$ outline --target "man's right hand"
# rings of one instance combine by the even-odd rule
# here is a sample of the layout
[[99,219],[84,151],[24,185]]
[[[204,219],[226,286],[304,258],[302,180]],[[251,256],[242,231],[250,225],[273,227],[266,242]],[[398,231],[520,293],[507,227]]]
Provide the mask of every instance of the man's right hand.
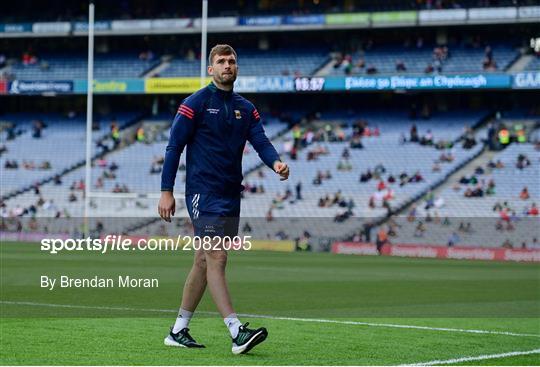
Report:
[[161,218],[168,222],[171,222],[171,216],[173,216],[175,212],[175,199],[172,191],[162,191],[158,206],[158,212]]

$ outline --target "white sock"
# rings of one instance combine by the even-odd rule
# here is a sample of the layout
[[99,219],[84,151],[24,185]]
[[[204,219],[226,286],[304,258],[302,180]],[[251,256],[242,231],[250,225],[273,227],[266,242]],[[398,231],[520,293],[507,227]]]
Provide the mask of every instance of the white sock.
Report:
[[187,327],[188,327],[190,321],[193,315],[193,312],[188,311],[181,308],[180,309],[175,324],[174,324],[172,332],[176,334],[177,333],[181,330]]
[[228,328],[233,339],[237,336],[239,331],[239,327],[242,325],[240,321],[235,313],[233,313],[229,315],[224,319],[225,324]]

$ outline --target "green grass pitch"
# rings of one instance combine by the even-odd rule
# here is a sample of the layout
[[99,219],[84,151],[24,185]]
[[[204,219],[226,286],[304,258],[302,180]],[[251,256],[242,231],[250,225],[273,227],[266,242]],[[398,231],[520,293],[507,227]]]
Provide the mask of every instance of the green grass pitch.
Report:
[[[52,255],[41,252],[37,244],[1,243],[1,292],[0,365],[334,365],[396,365],[450,360],[540,349],[540,267],[536,264],[335,255],[320,253],[279,253],[251,251],[230,254],[227,274],[234,304],[242,322],[249,321],[252,326],[267,326],[269,338],[247,355],[233,356],[228,333],[207,292],[190,326],[192,335],[207,346],[203,351],[164,347],[163,340],[176,315],[184,279],[189,269],[193,254],[189,252],[133,252],[99,254],[84,252],[68,252]],[[121,275],[159,279],[159,288],[56,289],[52,291],[40,288],[40,275],[82,277],[115,277]],[[456,362],[461,365],[540,365],[540,353]]]

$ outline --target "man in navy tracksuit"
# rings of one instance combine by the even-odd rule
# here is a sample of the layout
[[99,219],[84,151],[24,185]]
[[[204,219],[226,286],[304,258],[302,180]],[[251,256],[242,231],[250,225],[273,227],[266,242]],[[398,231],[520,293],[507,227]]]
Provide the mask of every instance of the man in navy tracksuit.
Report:
[[[186,169],[186,202],[188,211],[194,225],[195,236],[237,237],[240,211],[240,194],[242,190],[242,154],[247,140],[251,143],[265,164],[286,180],[289,175],[288,165],[280,161],[279,155],[266,136],[258,112],[252,103],[232,91],[237,74],[237,55],[233,48],[227,45],[217,45],[210,51],[208,72],[213,78],[212,83],[185,99],[180,106],[174,120],[166,152],[162,175],[161,194],[158,209],[160,216],[168,222],[175,211],[174,184],[181,153],[187,144]],[[182,302],[176,322],[164,342],[169,346],[204,348],[189,335],[189,322],[207,286],[231,334],[232,340],[232,352],[236,354],[245,353],[267,338],[266,328],[249,329],[246,324],[242,325],[233,309],[225,278],[225,268],[227,260],[227,251],[222,250],[196,250],[193,266],[184,285]]]

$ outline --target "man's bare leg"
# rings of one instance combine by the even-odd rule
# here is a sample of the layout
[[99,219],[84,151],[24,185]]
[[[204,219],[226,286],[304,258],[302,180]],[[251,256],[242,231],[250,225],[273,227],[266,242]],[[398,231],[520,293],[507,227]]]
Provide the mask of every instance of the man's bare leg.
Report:
[[206,260],[204,252],[199,250],[195,252],[193,265],[186,279],[183,290],[181,305],[175,325],[173,327],[173,333],[176,333],[189,325],[190,320],[202,297],[205,291],[207,283],[206,274],[207,273]]
[[193,265],[186,279],[183,290],[181,308],[189,311],[194,312],[200,301],[205,291],[207,284],[207,265],[204,251],[200,250],[195,252],[194,261]]
[[207,278],[208,286],[214,301],[232,337],[232,353],[237,354],[246,353],[254,347],[265,340],[268,334],[266,328],[252,329],[247,328],[247,324],[242,325],[233,309],[231,299],[226,281],[225,270],[227,262],[227,252],[223,250],[215,250],[213,251],[206,251],[207,269]]
[[207,269],[206,277],[208,286],[214,302],[223,318],[225,318],[234,313],[225,275],[225,270],[227,262],[227,252],[224,250],[211,250],[205,252]]

